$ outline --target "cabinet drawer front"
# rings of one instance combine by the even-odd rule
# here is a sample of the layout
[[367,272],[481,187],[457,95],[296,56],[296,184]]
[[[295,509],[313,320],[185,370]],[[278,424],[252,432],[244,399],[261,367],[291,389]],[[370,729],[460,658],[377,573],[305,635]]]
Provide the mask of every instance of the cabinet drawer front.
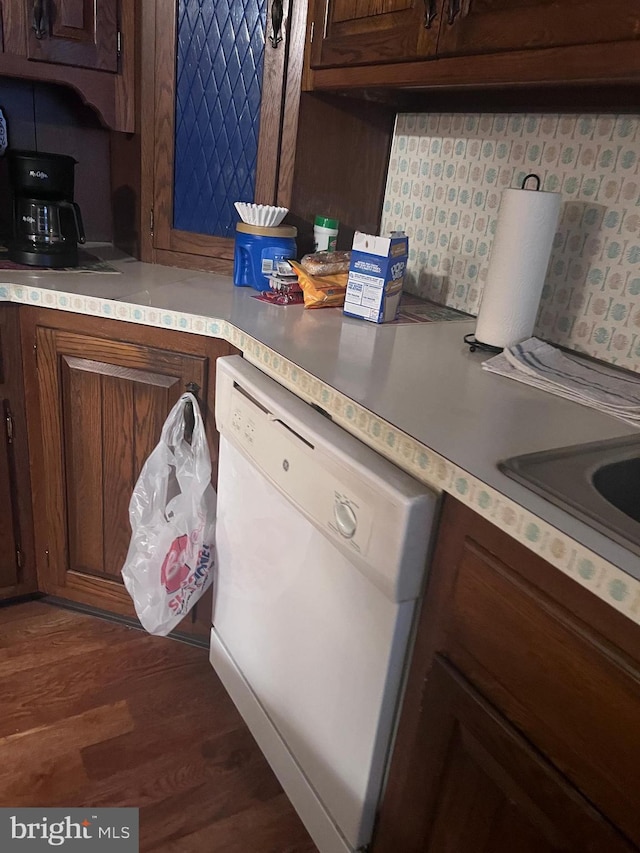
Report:
[[631,853],[632,848],[573,786],[530,745],[456,670],[436,655],[421,691],[419,732],[408,761],[402,767],[394,766],[373,849],[374,853],[453,853],[550,853],[561,850],[567,853]]
[[594,803],[633,839],[640,842],[640,814],[637,808],[637,793],[640,789],[640,729],[637,722],[640,705],[640,680],[632,662],[595,632],[523,578],[496,555],[468,536],[461,546],[448,616],[440,627],[437,640],[439,650],[455,663],[506,716]]
[[462,0],[446,0],[450,11],[441,24],[438,46],[438,56],[467,55],[505,51],[515,51],[589,44],[593,45],[639,38],[640,19],[637,5],[627,0],[610,0],[605,4],[592,0],[564,0],[560,2],[545,0]]
[[[28,20],[35,22],[28,32],[28,59],[113,72],[118,71],[118,51],[117,47],[118,17],[117,0],[46,0],[43,6],[45,12],[36,22],[33,2],[26,1]],[[38,35],[34,30],[36,23],[39,27]]]

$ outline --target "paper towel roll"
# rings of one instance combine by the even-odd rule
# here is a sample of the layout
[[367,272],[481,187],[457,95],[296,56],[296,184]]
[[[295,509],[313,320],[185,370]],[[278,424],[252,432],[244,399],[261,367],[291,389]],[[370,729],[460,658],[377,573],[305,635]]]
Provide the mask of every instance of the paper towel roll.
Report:
[[520,189],[506,189],[503,193],[484,291],[478,316],[475,337],[478,342],[497,347],[508,347],[532,335],[559,215],[561,195],[557,193]]

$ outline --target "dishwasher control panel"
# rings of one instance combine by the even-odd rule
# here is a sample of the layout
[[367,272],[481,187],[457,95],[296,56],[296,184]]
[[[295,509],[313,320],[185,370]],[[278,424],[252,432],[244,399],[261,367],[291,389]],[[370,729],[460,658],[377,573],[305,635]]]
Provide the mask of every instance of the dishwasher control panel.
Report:
[[437,499],[433,492],[241,357],[231,356],[217,359],[216,402],[216,424],[222,436],[233,443],[254,464],[256,477],[264,476],[339,549],[349,557],[355,568],[362,572],[392,600],[405,601],[421,594]]
[[230,418],[231,436],[237,446],[241,448],[283,493],[293,503],[315,524],[339,539],[348,550],[364,556],[368,551],[374,508],[362,498],[356,482],[346,483],[343,472],[329,456],[271,413],[262,408],[237,389],[234,389]]

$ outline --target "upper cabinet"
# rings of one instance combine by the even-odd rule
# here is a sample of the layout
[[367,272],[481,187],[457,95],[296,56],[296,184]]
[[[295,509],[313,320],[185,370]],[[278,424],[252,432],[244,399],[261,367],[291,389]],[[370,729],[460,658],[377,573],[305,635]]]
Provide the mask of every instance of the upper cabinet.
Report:
[[310,23],[312,88],[336,90],[371,86],[436,87],[506,85],[533,83],[637,82],[640,78],[640,6],[627,0],[612,0],[605,5],[588,0],[317,0]]
[[38,60],[114,72],[118,71],[118,0],[40,0],[27,3],[27,10],[31,17],[27,49],[27,55],[30,60]]
[[136,28],[137,0],[0,0],[0,75],[59,83],[74,89],[86,103],[93,107],[105,126],[114,130],[132,132],[136,129]]
[[318,67],[367,63],[392,62],[412,58],[425,58],[435,55],[438,38],[438,24],[445,0],[321,0],[316,5],[316,10],[313,20],[314,34],[312,46],[312,66]]
[[586,44],[598,44],[636,38],[639,34],[640,10],[638,5],[625,0],[610,0],[603,5],[592,0],[481,0],[446,0],[446,10],[441,22],[438,43],[438,56],[461,55]]
[[147,233],[143,243],[143,259],[227,271],[232,268],[234,227],[238,219],[233,202],[242,201],[273,204],[280,194],[279,180],[294,152],[307,5],[286,0],[240,0],[236,3],[204,5],[196,0],[156,0],[146,8],[154,27],[143,28],[143,153],[142,224]]

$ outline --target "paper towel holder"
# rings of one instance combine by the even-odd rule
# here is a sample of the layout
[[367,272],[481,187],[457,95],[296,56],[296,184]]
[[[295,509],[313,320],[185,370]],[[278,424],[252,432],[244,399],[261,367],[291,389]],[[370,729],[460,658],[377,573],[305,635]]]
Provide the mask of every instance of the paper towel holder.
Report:
[[535,191],[540,191],[541,185],[541,179],[537,174],[533,173],[529,173],[523,178],[521,186],[523,190],[527,189],[526,185],[529,179],[535,179],[536,183]]
[[476,350],[480,350],[493,353],[500,353],[503,351],[503,347],[499,347],[484,343],[477,340],[474,333],[469,333],[464,336],[464,343],[468,345],[470,352],[475,352]]
[[[474,352],[478,350],[494,353],[501,353],[504,348],[484,343],[476,339],[474,333],[470,333],[464,336],[464,342],[469,346],[470,352]],[[536,184],[534,191],[540,191],[541,185],[541,177],[535,173],[528,173],[523,179],[521,185],[522,191],[527,189],[526,183],[531,179],[535,180]]]

